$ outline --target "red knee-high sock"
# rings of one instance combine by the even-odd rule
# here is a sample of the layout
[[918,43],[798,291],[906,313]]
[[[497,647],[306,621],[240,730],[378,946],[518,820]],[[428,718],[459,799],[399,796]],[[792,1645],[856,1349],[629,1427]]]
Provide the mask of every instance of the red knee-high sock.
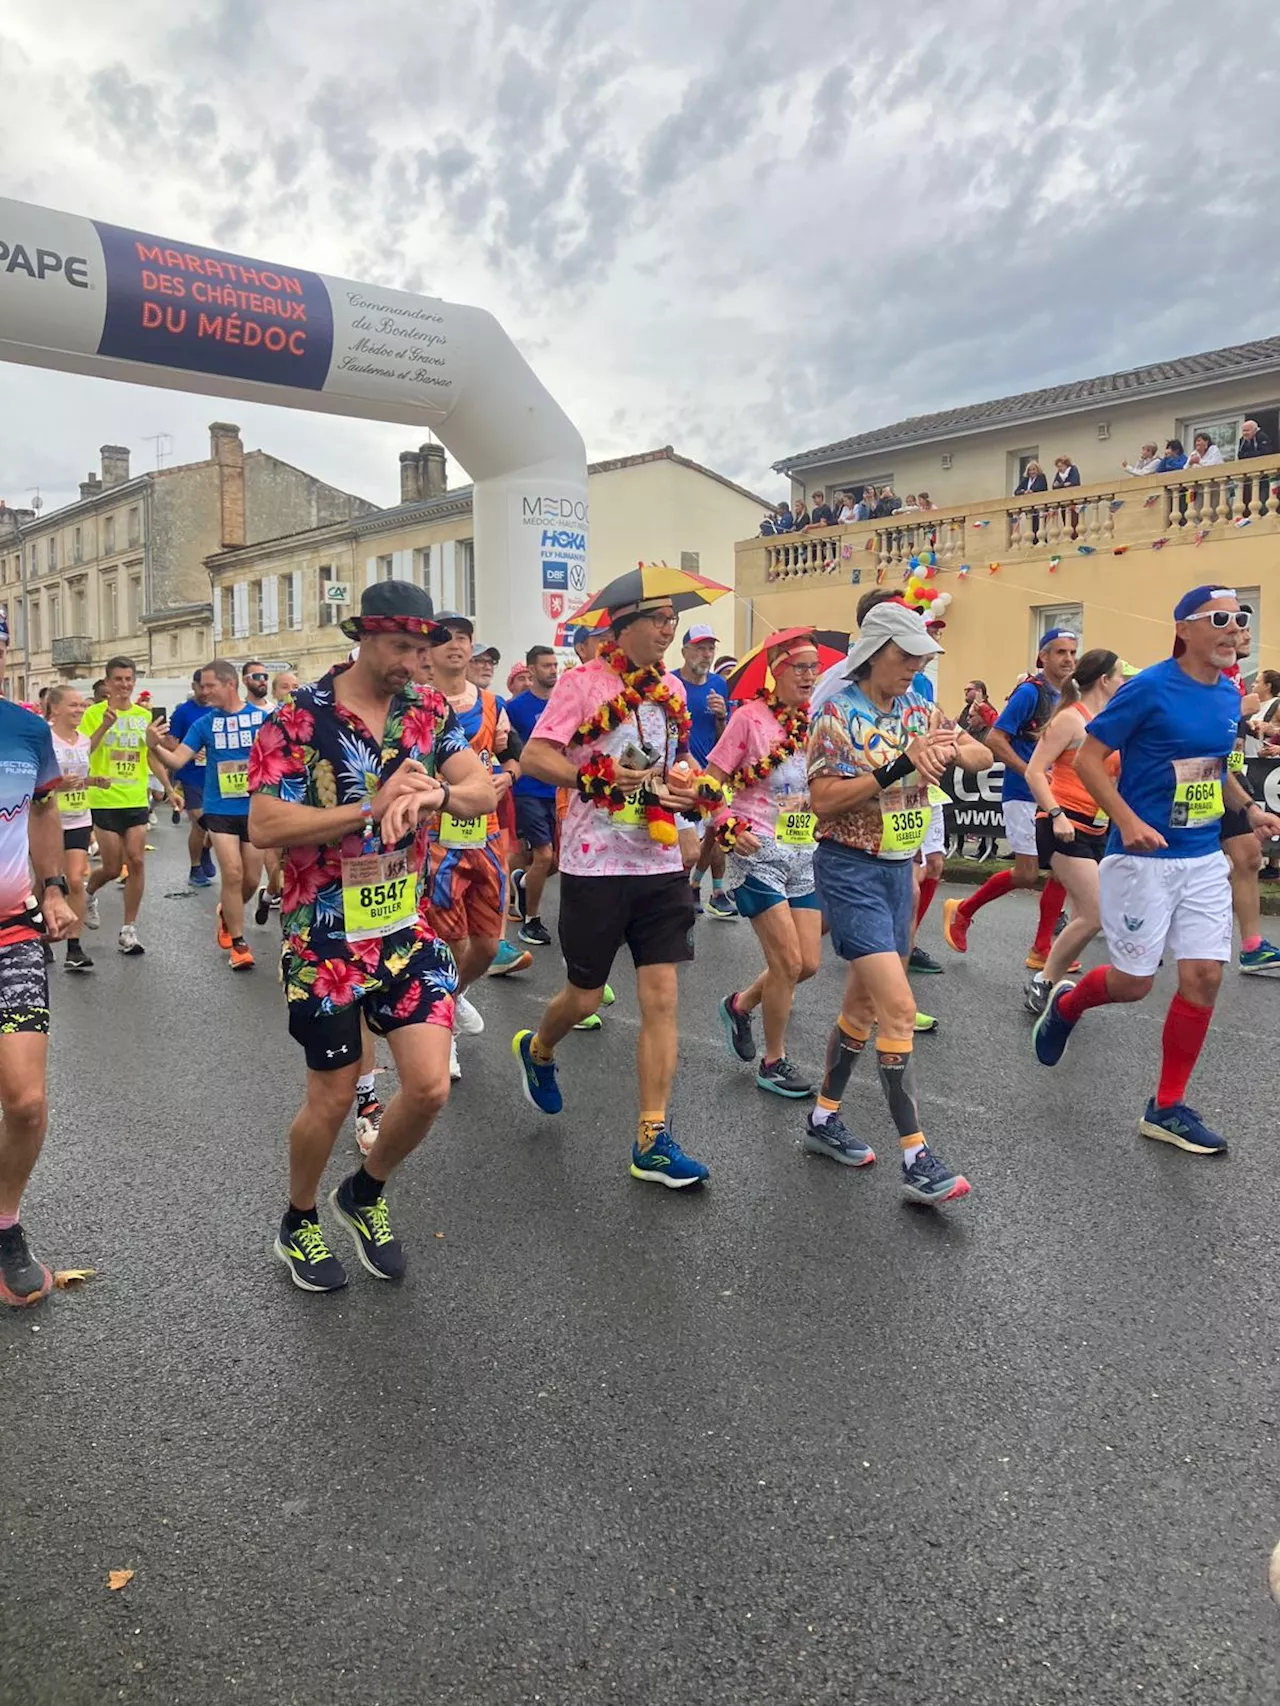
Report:
[[916,919],[917,927],[926,914],[938,888],[938,879],[926,876],[920,882]]
[[1108,966],[1094,967],[1083,976],[1077,985],[1062,996],[1057,1007],[1063,1017],[1074,1023],[1089,1009],[1110,1003],[1113,998],[1109,991],[1107,978]]
[[1054,928],[1067,899],[1065,888],[1058,880],[1050,878],[1046,883],[1041,895],[1038,926],[1032,950],[1041,956],[1047,956],[1052,946]]
[[1212,1008],[1191,1003],[1178,991],[1171,1000],[1162,1034],[1162,1066],[1156,1096],[1157,1106],[1164,1108],[1183,1102],[1189,1080],[1201,1052],[1212,1018]]
[[961,903],[958,911],[970,920],[976,912],[986,905],[1008,893],[1013,886],[1013,870],[1006,870],[998,873],[988,879],[977,888],[971,896]]

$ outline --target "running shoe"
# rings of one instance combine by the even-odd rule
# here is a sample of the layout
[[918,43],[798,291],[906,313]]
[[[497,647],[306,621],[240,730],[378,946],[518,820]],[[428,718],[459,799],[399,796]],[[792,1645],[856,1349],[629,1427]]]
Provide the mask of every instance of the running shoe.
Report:
[[232,948],[232,937],[225,923],[220,903],[216,909],[216,934],[217,946],[224,951]]
[[949,899],[944,902],[943,913],[943,934],[948,945],[955,951],[964,954],[967,950],[969,929],[971,920],[961,912],[962,901],[955,899]]
[[[1047,963],[1047,953],[1042,953],[1034,947],[1028,953],[1025,962],[1026,969],[1036,972],[1042,971]],[[1082,968],[1081,964],[1078,960],[1073,962],[1067,969],[1070,975],[1078,975]]]
[[719,1003],[718,1010],[730,1050],[737,1059],[749,1064],[756,1062],[758,1051],[754,1039],[752,1014],[743,1014],[736,1011],[733,1005],[735,997],[732,993]]
[[634,1178],[647,1182],[659,1183],[669,1188],[676,1189],[701,1185],[709,1178],[709,1167],[685,1154],[665,1124],[659,1131],[652,1145],[642,1153],[638,1143],[633,1144],[630,1172]]
[[908,961],[908,971],[921,973],[938,974],[942,973],[944,968],[936,958],[920,947],[916,946],[911,949]]
[[1024,1005],[1029,1012],[1038,1017],[1046,1008],[1053,987],[1041,972],[1035,972],[1024,986]]
[[148,823],[148,827],[152,828],[157,827],[158,821],[156,813],[154,809],[149,812]]
[[611,1006],[616,1003],[616,995],[610,984],[606,982],[603,987],[601,999],[601,1005],[606,1007]]
[[768,1065],[762,1061],[757,1072],[756,1083],[758,1088],[792,1099],[803,1099],[815,1094],[813,1086],[786,1056]]
[[819,1125],[811,1112],[807,1120],[803,1147],[806,1152],[832,1159],[843,1166],[858,1167],[868,1165],[875,1161],[875,1153],[870,1147],[848,1131],[837,1113]]
[[268,892],[268,901],[270,909],[278,912],[281,908],[281,895]]
[[533,955],[526,950],[520,949],[502,939],[498,945],[497,953],[487,972],[487,976],[504,976],[527,969],[533,964]]
[[1264,939],[1257,948],[1249,951],[1241,950],[1239,957],[1239,970],[1246,974],[1267,976],[1280,974],[1280,950]]
[[43,956],[43,961],[46,966],[52,965],[55,958],[51,944],[47,940],[42,943]]
[[145,951],[138,938],[136,927],[131,924],[124,924],[118,934],[118,951],[122,954],[129,956],[135,956],[142,955]]
[[1138,1126],[1141,1135],[1176,1146],[1187,1152],[1205,1155],[1226,1154],[1228,1150],[1227,1140],[1207,1127],[1194,1109],[1182,1103],[1163,1108],[1158,1107],[1153,1097],[1148,1103]]
[[86,899],[85,923],[86,927],[95,930],[100,927],[100,918],[97,898],[95,894]]
[[181,809],[175,804],[171,811],[171,823],[176,826],[181,823]]
[[200,863],[200,867],[206,877],[212,881],[218,875],[211,850],[207,848],[203,851]]
[[207,888],[211,886],[213,879],[205,873],[201,866],[190,867],[188,879],[188,886],[200,888]]
[[1061,997],[1076,986],[1073,980],[1065,979],[1053,986],[1046,1005],[1033,1028],[1033,1044],[1037,1058],[1042,1065],[1053,1067],[1061,1061],[1075,1024],[1060,1013]]
[[371,1152],[378,1137],[383,1108],[376,1096],[371,1096],[362,1099],[358,1097],[355,1124],[356,1144],[362,1156],[367,1157]]
[[971,1188],[967,1179],[962,1175],[955,1174],[925,1145],[910,1166],[902,1165],[902,1189],[908,1200],[924,1205],[935,1206],[967,1196]]
[[456,1037],[450,1035],[449,1074],[451,1082],[461,1081],[462,1075],[457,1047]]
[[292,1229],[283,1220],[274,1244],[274,1254],[289,1269],[294,1285],[306,1291],[318,1293],[335,1291],[347,1285],[347,1274],[340,1260],[330,1251],[318,1219],[311,1219]]
[[573,1026],[573,1030],[585,1032],[597,1032],[603,1029],[603,1022],[599,1014],[595,1013],[587,1016]]
[[723,920],[736,920],[739,915],[736,905],[731,895],[725,890],[713,890],[706,904],[706,912],[708,916]]
[[524,1095],[531,1105],[545,1114],[554,1115],[561,1113],[563,1103],[554,1062],[543,1064],[533,1058],[530,1046],[534,1035],[533,1031],[526,1029],[517,1033],[513,1039],[512,1050],[522,1069]]
[[68,972],[90,972],[94,966],[94,962],[84,951],[79,941],[68,942],[65,960],[65,967]]
[[552,938],[539,917],[528,918],[521,925],[517,933],[520,941],[530,945],[543,946],[551,946]]
[[231,942],[229,957],[229,963],[232,970],[239,971],[253,969],[255,964],[254,955],[244,938]]
[[48,1268],[31,1254],[21,1224],[16,1224],[0,1231],[0,1299],[11,1306],[22,1307],[36,1303],[45,1297],[52,1287],[52,1276]]
[[701,884],[691,884],[694,903],[694,909],[695,915],[702,915],[705,911],[702,895]]
[[526,904],[525,871],[520,867],[510,873],[510,896],[508,908],[508,916],[511,921],[522,922],[526,916]]
[[936,1017],[928,1015],[917,1010],[913,1027],[915,1034],[930,1034],[939,1030],[939,1021]]
[[350,1231],[362,1266],[373,1276],[386,1280],[400,1280],[404,1275],[406,1264],[403,1246],[390,1230],[386,1200],[381,1194],[372,1205],[357,1205],[352,1190],[352,1177],[347,1177],[330,1194],[329,1200],[338,1217]]
[[259,890],[255,906],[254,919],[255,924],[260,927],[265,925],[269,917],[271,897],[268,890],[264,887]]
[[457,1034],[468,1035],[479,1035],[485,1030],[485,1023],[481,1014],[465,995],[458,995],[455,1001],[454,1029]]

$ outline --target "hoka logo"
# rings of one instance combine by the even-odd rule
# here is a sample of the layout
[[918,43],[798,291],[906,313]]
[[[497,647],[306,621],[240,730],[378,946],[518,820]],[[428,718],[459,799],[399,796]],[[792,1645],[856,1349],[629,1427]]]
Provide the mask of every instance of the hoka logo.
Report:
[[1127,929],[1131,932],[1135,932],[1141,929],[1145,921],[1143,918],[1133,918],[1126,914],[1123,919]]

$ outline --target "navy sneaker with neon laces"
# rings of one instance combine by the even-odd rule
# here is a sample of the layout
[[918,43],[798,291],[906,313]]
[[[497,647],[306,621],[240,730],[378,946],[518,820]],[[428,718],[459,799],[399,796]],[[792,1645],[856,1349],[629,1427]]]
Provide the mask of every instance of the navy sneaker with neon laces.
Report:
[[289,1269],[294,1285],[306,1291],[319,1293],[339,1290],[347,1285],[347,1275],[341,1262],[329,1249],[317,1218],[305,1220],[296,1226],[291,1226],[287,1215],[282,1222],[274,1244],[274,1255]]
[[720,1001],[718,1009],[730,1051],[738,1059],[746,1063],[755,1063],[758,1053],[753,1034],[752,1014],[739,1012],[734,1008],[735,995],[731,994]]
[[761,1062],[757,1072],[756,1083],[758,1088],[792,1099],[803,1099],[814,1094],[813,1086],[786,1056],[772,1063]]
[[1061,998],[1070,990],[1076,987],[1074,980],[1064,979],[1053,986],[1046,1004],[1033,1029],[1033,1043],[1036,1055],[1041,1064],[1050,1067],[1057,1065],[1061,1060],[1075,1026],[1075,1022],[1064,1017],[1060,1011]]
[[854,1136],[844,1125],[838,1114],[834,1114],[823,1123],[816,1123],[812,1112],[807,1119],[803,1148],[808,1153],[829,1158],[844,1166],[857,1167],[868,1165],[876,1160],[875,1154],[871,1147]]
[[516,1033],[512,1043],[512,1051],[521,1068],[523,1093],[531,1105],[545,1114],[556,1115],[562,1111],[563,1103],[554,1062],[543,1064],[533,1058],[530,1047],[534,1034],[532,1030],[526,1029]]
[[387,1280],[398,1280],[404,1277],[406,1262],[403,1246],[390,1230],[386,1200],[380,1194],[372,1204],[360,1204],[355,1199],[352,1179],[349,1175],[330,1194],[330,1202],[336,1214],[350,1232],[361,1264],[372,1276]]
[[925,1145],[910,1166],[903,1164],[902,1185],[904,1194],[909,1201],[928,1206],[935,1206],[967,1196],[971,1188],[967,1179],[962,1175],[955,1174]]
[[1207,1127],[1195,1110],[1181,1103],[1160,1109],[1152,1098],[1148,1103],[1138,1128],[1141,1135],[1176,1146],[1190,1153],[1206,1155],[1226,1154],[1228,1150],[1227,1140]]
[[709,1177],[709,1167],[686,1155],[667,1127],[663,1126],[659,1130],[652,1145],[642,1152],[637,1141],[633,1146],[630,1173],[634,1178],[647,1182],[654,1182],[673,1189],[702,1185]]
[[708,916],[723,920],[733,920],[739,918],[738,910],[732,897],[726,890],[718,890],[714,888],[706,904],[706,912]]
[[1246,974],[1268,976],[1280,975],[1280,950],[1264,939],[1257,948],[1247,951],[1242,949],[1239,955],[1239,970]]

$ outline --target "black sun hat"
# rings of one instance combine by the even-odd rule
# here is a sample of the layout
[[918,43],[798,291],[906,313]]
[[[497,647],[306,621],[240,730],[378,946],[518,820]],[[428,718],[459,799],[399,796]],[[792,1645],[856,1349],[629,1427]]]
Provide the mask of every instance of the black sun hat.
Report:
[[386,632],[406,632],[423,636],[432,644],[442,644],[449,636],[448,630],[440,627],[435,619],[433,602],[425,591],[411,582],[395,579],[378,581],[366,588],[362,596],[359,614],[345,619],[341,624],[341,633],[356,641],[367,635]]

